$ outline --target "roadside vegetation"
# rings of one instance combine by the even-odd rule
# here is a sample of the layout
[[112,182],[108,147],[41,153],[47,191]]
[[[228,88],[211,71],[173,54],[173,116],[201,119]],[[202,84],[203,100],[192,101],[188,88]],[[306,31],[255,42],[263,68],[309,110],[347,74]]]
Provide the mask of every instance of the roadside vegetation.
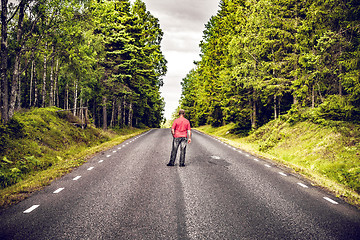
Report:
[[192,126],[225,139],[233,144],[249,151],[278,161],[313,179],[315,183],[332,190],[338,195],[359,206],[360,180],[359,132],[360,116],[360,27],[359,1],[350,1],[334,0],[330,1],[312,0],[307,1],[283,0],[221,0],[218,13],[209,20],[205,27],[203,38],[200,44],[201,59],[182,81],[182,92],[179,107],[185,110]]
[[7,206],[19,202],[34,192],[49,184],[54,180],[64,175],[73,169],[83,164],[92,155],[110,148],[115,145],[146,130],[142,129],[129,128],[105,131],[94,127],[91,123],[83,129],[79,126],[80,120],[71,113],[63,111],[55,107],[50,108],[45,108],[16,113],[7,125],[0,125],[0,207]]
[[217,137],[230,144],[258,156],[275,161],[290,168],[295,172],[304,176],[312,181],[317,186],[323,187],[332,192],[338,197],[343,199],[352,204],[360,207],[360,124],[351,123],[339,121],[325,120],[319,123],[310,120],[291,123],[283,119],[274,120],[245,136],[237,131],[237,127],[233,122],[224,126],[216,128],[209,125],[199,127],[198,130]]

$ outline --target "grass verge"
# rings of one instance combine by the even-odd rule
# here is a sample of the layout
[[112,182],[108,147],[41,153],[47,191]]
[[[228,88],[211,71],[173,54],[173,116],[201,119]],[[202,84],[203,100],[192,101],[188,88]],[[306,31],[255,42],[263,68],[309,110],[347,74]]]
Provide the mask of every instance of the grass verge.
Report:
[[[41,190],[44,187],[48,185],[53,181],[61,177],[70,172],[74,169],[80,166],[97,153],[107,150],[119,144],[128,139],[140,134],[148,130],[144,129],[128,129],[126,130],[116,134],[112,132],[107,133],[111,136],[111,140],[108,141],[96,146],[88,148],[76,146],[66,151],[66,154],[72,156],[62,161],[59,161],[51,167],[42,171],[33,173],[32,175],[27,176],[27,178],[9,187],[0,190],[0,208],[4,208],[10,206],[19,202],[30,196],[34,192]],[[73,155],[75,149],[77,153]]]
[[341,122],[328,121],[325,125],[316,124],[311,122],[300,122],[293,125],[281,120],[277,120],[269,123],[253,132],[248,137],[240,137],[231,133],[236,124],[229,124],[223,127],[215,128],[208,126],[203,126],[196,129],[203,132],[217,137],[231,145],[257,156],[274,161],[283,166],[290,168],[295,172],[311,180],[313,184],[326,189],[351,204],[360,207],[360,125]]
[[128,128],[106,131],[101,130],[89,125],[85,128],[77,127],[78,118],[74,117],[70,112],[58,111],[60,109],[52,107],[53,108],[46,108],[34,109],[29,111],[16,113],[9,123],[5,125],[0,124],[0,208],[12,205],[22,200],[27,197],[32,193],[51,183],[51,181],[60,177],[81,165],[89,158],[95,154],[110,148],[115,145],[119,144],[125,140],[143,132],[148,129],[138,129]]

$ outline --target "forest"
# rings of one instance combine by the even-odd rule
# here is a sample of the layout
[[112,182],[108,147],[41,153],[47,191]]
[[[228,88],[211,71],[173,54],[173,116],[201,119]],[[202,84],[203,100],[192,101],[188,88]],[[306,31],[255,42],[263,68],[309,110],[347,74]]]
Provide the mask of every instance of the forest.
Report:
[[146,5],[140,0],[136,0],[133,4],[126,0],[1,0],[1,98],[1,121],[4,125],[9,122],[17,111],[36,108],[55,107],[71,111],[76,115],[83,108],[88,109],[91,121],[95,126],[104,128],[141,127],[159,127],[163,117],[164,101],[160,94],[160,88],[163,84],[162,78],[166,72],[166,61],[160,47],[163,34],[158,20],[146,9]]
[[182,94],[179,106],[187,111],[192,125],[197,126],[209,124],[216,128],[231,122],[236,123],[236,132],[245,134],[252,130],[256,129],[274,119],[283,118],[291,122],[296,122],[307,119],[319,122],[326,120],[360,122],[360,1],[354,0],[221,0],[219,12],[209,20],[205,27],[200,45],[201,51],[201,59],[182,81]]

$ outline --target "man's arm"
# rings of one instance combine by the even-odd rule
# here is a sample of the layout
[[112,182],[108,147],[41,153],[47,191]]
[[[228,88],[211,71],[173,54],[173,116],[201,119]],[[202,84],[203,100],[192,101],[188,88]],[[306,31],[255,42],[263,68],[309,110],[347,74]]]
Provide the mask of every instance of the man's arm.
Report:
[[171,131],[173,137],[175,134],[175,129],[172,128]]
[[188,142],[190,145],[191,141],[191,131],[190,128],[187,132],[188,136]]

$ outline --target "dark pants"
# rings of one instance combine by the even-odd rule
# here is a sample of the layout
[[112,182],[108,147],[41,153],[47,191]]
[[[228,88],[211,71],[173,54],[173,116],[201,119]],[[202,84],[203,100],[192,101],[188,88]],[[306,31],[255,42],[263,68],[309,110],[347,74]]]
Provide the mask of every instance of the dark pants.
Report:
[[187,138],[183,137],[179,137],[181,138],[173,138],[172,148],[170,160],[169,164],[174,165],[177,153],[177,151],[180,145],[180,160],[179,162],[180,166],[185,164],[185,158],[187,142]]

